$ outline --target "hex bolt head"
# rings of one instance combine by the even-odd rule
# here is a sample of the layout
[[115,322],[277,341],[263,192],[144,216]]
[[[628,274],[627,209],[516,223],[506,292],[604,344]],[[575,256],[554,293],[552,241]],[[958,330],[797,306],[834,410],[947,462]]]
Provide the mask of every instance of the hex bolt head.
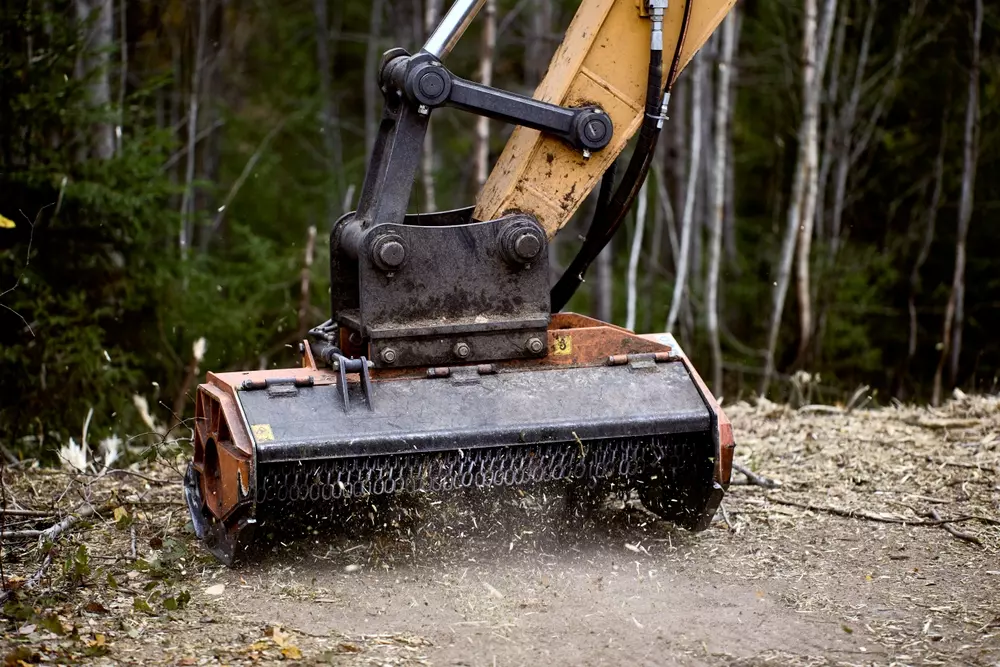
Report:
[[459,342],[454,345],[453,351],[456,356],[462,359],[468,358],[471,353],[471,348],[467,343],[463,342]]
[[536,354],[540,354],[544,349],[544,344],[540,338],[537,337],[533,337],[527,340],[526,349],[531,353]]
[[388,364],[393,364],[397,359],[397,352],[392,347],[387,347],[382,350],[380,356],[382,361]]
[[514,241],[514,250],[518,257],[525,261],[529,261],[535,258],[539,253],[541,249],[541,244],[539,239],[536,235],[529,233],[523,233]]

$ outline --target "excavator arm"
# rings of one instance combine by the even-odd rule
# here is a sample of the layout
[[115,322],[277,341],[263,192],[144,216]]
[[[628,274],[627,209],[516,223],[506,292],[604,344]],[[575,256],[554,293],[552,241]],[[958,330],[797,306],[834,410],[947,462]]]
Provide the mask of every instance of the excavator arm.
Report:
[[[613,140],[601,151],[587,156],[554,136],[525,127],[515,128],[476,202],[474,217],[485,221],[513,210],[531,214],[551,238],[564,226],[614,162],[642,124],[647,105],[648,75],[653,27],[650,7],[642,0],[583,0],[533,98],[567,107],[594,105],[604,110],[615,129]],[[665,65],[660,90],[666,89],[700,48],[728,13],[736,0],[665,0],[659,48],[672,66],[675,52],[677,61],[673,74]]]
[[[588,265],[619,227],[648,169],[665,118],[670,84],[735,1],[731,0],[584,0],[534,98],[459,79],[442,62],[485,0],[456,0],[436,31],[416,55],[394,48],[385,54],[378,74],[384,109],[357,208],[336,221],[330,235],[331,317],[300,343],[301,367],[241,372],[209,373],[197,394],[193,457],[185,478],[185,493],[195,530],[210,551],[228,565],[243,560],[258,534],[285,530],[297,517],[312,528],[388,496],[539,483],[564,483],[569,499],[599,501],[610,493],[635,494],[653,513],[697,531],[708,526],[728,485],[734,441],[730,422],[670,334],[639,335],[608,323],[559,311],[579,284]],[[441,107],[451,107],[517,125],[475,206],[444,212],[407,214],[429,115]],[[600,180],[598,209],[578,255],[560,281],[549,284],[548,243]],[[615,161],[633,134],[640,134],[621,179],[616,177]]]

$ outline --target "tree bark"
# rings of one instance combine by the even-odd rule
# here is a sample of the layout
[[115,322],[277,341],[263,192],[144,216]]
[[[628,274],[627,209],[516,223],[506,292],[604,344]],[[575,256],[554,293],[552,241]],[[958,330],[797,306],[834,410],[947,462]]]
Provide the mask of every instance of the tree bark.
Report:
[[637,285],[639,260],[641,255],[647,211],[647,191],[649,181],[648,177],[643,183],[637,196],[636,215],[636,222],[630,252],[627,277],[627,307],[625,328],[635,331],[638,289]]
[[802,224],[802,216],[809,174],[809,139],[815,135],[815,111],[812,102],[815,90],[816,70],[817,0],[806,0],[803,22],[803,116],[798,133],[798,156],[787,213],[785,234],[779,259],[777,279],[774,283],[771,318],[769,324],[764,372],[759,392],[762,397],[767,394],[775,368],[775,356],[785,302],[790,281],[796,245]]
[[[83,52],[78,64],[78,76],[86,81],[87,101],[90,107],[97,110],[102,115],[107,115],[110,111],[111,96],[110,77],[110,50],[114,37],[113,0],[75,0],[76,17],[79,24],[89,29]],[[91,134],[84,143],[89,147],[89,151],[83,150],[81,158],[89,152],[96,158],[104,160],[111,158],[115,152],[115,135],[113,123],[103,120],[92,125]]]
[[942,396],[943,367],[949,362],[949,384],[954,385],[957,381],[958,362],[960,358],[964,317],[964,305],[966,250],[968,232],[974,205],[974,189],[977,165],[979,110],[980,47],[983,18],[983,0],[975,0],[975,10],[972,32],[972,62],[969,74],[968,91],[968,104],[966,110],[963,146],[963,168],[956,243],[956,259],[951,291],[946,308],[943,326],[943,342],[940,359],[934,377],[932,403],[939,406]]
[[690,154],[684,200],[684,205],[681,223],[681,239],[671,303],[665,331],[671,332],[676,324],[686,293],[687,282],[694,223],[694,208],[699,181],[702,134],[701,124],[704,57],[698,53],[694,58],[691,82],[692,102],[690,106]]
[[187,140],[187,148],[184,186],[180,208],[181,222],[179,241],[180,254],[182,260],[187,258],[192,236],[194,208],[193,203],[193,185],[195,170],[197,136],[201,81],[203,65],[208,13],[206,0],[198,0],[198,24],[195,38],[196,46],[188,97]]
[[382,103],[377,81],[379,60],[381,56],[381,38],[384,0],[372,0],[369,28],[364,68],[365,118],[364,122],[366,155],[371,155],[377,133]]
[[[482,17],[483,23],[483,29],[480,59],[480,78],[482,85],[492,86],[494,53],[496,44],[496,0],[487,0]],[[487,179],[489,172],[489,152],[490,122],[488,117],[480,116],[477,120],[475,150],[474,148],[475,164],[476,191],[481,190]]]
[[[433,131],[433,113],[428,119],[425,134],[421,159],[421,179],[425,212],[432,212],[437,210],[435,179],[435,161]],[[429,36],[436,26],[441,10],[441,0],[426,0],[424,22],[425,34]]]
[[813,311],[810,284],[811,247],[817,197],[819,169],[819,138],[818,134],[820,94],[822,90],[828,52],[836,10],[837,0],[826,0],[816,45],[812,48],[812,62],[806,61],[806,70],[813,69],[809,74],[804,73],[804,87],[805,93],[803,121],[805,128],[805,163],[806,177],[799,221],[799,230],[796,285],[799,308],[800,335],[798,357],[801,365],[807,365],[813,330]]
[[614,242],[612,239],[598,256],[596,262],[596,291],[594,309],[596,318],[610,323],[613,317],[613,264]]
[[722,39],[718,69],[714,127],[714,139],[715,143],[713,191],[710,224],[709,260],[705,304],[706,328],[712,355],[712,392],[721,397],[723,389],[723,366],[721,345],[719,335],[719,307],[718,303],[722,242],[725,208],[727,150],[729,141],[729,118],[731,111],[729,104],[730,82],[730,72],[735,44],[736,15],[734,10],[724,20],[722,26]]
[[339,188],[333,187],[332,178],[337,171],[334,160],[335,144],[333,121],[333,107],[331,93],[331,61],[329,45],[329,24],[327,0],[314,0],[313,4],[316,32],[317,48],[316,52],[320,102],[321,126],[324,150],[324,167],[327,178],[326,193],[326,229],[330,229],[338,214],[337,208],[340,200]]
[[946,118],[942,117],[941,136],[938,153],[934,164],[933,177],[933,186],[931,200],[925,212],[925,227],[922,242],[916,259],[910,275],[910,289],[908,301],[909,331],[907,355],[903,374],[905,375],[916,354],[918,339],[918,324],[916,306],[916,299],[921,287],[920,274],[922,268],[929,256],[935,234],[937,214],[939,209],[943,191],[944,167],[944,160],[947,143],[947,129]]

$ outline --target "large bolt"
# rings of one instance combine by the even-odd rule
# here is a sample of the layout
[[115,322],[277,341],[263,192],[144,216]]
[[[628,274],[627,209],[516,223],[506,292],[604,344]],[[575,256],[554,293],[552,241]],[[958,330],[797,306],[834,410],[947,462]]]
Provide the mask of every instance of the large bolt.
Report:
[[603,123],[595,119],[588,122],[585,127],[585,132],[586,136],[590,141],[599,142],[603,140],[607,133],[607,126]]
[[540,338],[537,337],[533,337],[527,340],[526,349],[531,353],[536,354],[540,354],[544,349],[544,344]]
[[541,244],[539,239],[535,234],[527,233],[523,233],[514,241],[514,250],[518,257],[525,261],[529,261],[535,258],[541,250]]
[[471,348],[467,343],[463,342],[457,342],[453,349],[454,354],[459,358],[464,359],[468,357],[471,353]]
[[400,237],[395,234],[385,234],[375,239],[371,247],[371,256],[372,260],[378,267],[384,271],[390,272],[395,270],[402,266],[406,258],[406,249]]
[[445,80],[439,71],[430,71],[421,75],[418,82],[419,91],[423,96],[433,99],[439,97],[443,92],[445,88]]
[[397,359],[397,353],[392,347],[387,347],[382,350],[380,356],[383,362],[387,364],[393,364]]

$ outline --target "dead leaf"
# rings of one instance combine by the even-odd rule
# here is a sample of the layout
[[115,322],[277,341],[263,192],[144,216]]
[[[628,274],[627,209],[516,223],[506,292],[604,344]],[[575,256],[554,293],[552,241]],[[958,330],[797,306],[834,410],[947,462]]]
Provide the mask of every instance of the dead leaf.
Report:
[[225,584],[220,583],[207,588],[203,591],[206,595],[219,596],[223,594],[225,590]]
[[281,652],[285,659],[292,660],[298,660],[302,659],[302,653],[296,646],[290,645],[283,648]]
[[26,635],[30,634],[35,631],[37,626],[34,624],[27,624],[19,628],[18,633],[22,635]]
[[105,608],[101,603],[94,601],[90,601],[84,608],[85,611],[89,613],[96,613],[105,614],[109,613],[107,608]]
[[354,643],[350,642],[343,642],[338,645],[338,649],[344,652],[359,653],[363,651],[362,647]]

